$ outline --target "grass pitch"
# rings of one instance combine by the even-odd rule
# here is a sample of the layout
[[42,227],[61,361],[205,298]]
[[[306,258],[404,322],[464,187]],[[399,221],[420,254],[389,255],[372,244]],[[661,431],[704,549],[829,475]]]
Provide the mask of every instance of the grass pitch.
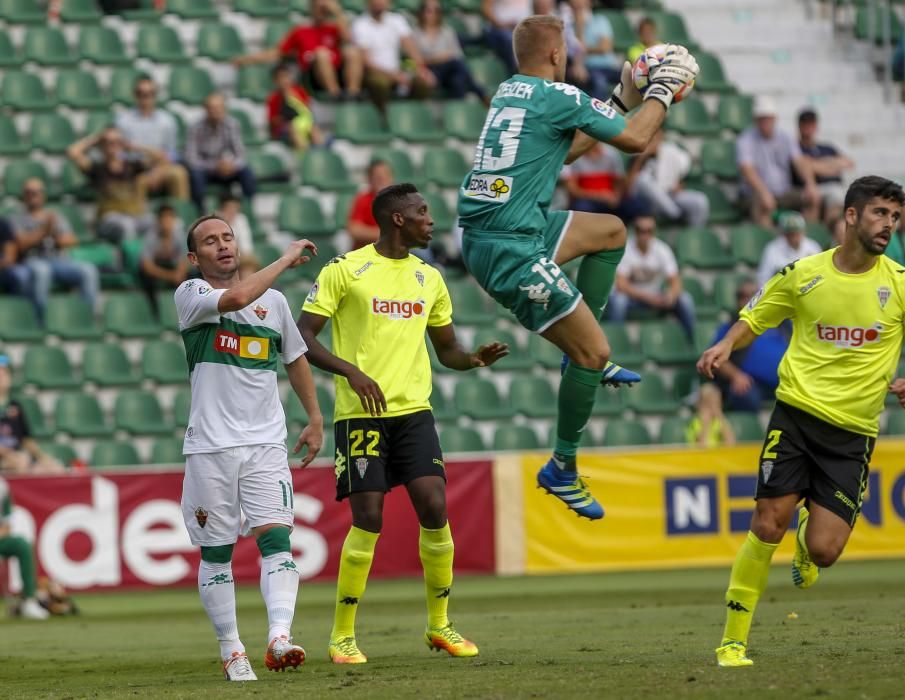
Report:
[[749,669],[717,669],[713,652],[723,628],[723,593],[729,570],[711,570],[502,579],[461,577],[455,584],[450,611],[459,630],[479,644],[482,654],[472,661],[429,652],[421,639],[424,619],[421,581],[371,582],[359,611],[358,640],[371,662],[358,668],[332,666],[325,656],[332,618],[333,584],[302,584],[293,632],[309,653],[308,661],[298,672],[275,674],[264,669],[265,610],[256,588],[244,588],[238,594],[240,632],[261,682],[254,684],[227,684],[222,678],[215,639],[194,590],[78,595],[82,616],[41,623],[0,619],[0,698],[225,698],[242,696],[275,697],[286,692],[309,698],[635,698],[905,698],[905,563],[901,562],[843,563],[823,573],[815,588],[801,592],[792,586],[787,566],[776,567],[754,623],[750,652],[757,665]]

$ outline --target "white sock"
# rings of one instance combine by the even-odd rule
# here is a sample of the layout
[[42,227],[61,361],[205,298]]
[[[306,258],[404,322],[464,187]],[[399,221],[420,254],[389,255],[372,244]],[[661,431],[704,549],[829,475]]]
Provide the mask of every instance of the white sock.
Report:
[[234,652],[244,653],[245,649],[239,638],[236,615],[235,590],[231,563],[219,564],[202,560],[199,567],[198,578],[199,592],[203,606],[214,627],[215,632],[220,645],[221,659],[228,660]]
[[283,636],[289,638],[299,583],[299,574],[290,552],[282,552],[262,558],[260,583],[262,595],[267,608],[269,624],[268,643],[276,637]]

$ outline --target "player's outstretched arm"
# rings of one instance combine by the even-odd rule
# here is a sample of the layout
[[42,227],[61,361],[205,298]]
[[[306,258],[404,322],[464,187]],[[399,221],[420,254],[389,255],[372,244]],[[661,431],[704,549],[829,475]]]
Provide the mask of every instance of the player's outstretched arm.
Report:
[[308,449],[302,459],[301,465],[302,469],[311,463],[322,447],[324,438],[323,417],[317,400],[315,385],[309,364],[305,356],[301,355],[286,367],[288,377],[293,390],[300,400],[308,417],[308,424],[301,433],[294,448],[293,453],[298,454],[303,446]]
[[459,371],[465,371],[479,367],[489,366],[509,354],[508,344],[496,342],[483,345],[470,353],[463,349],[456,336],[453,323],[443,326],[428,326],[428,334],[441,364],[451,369]]
[[714,371],[718,369],[727,361],[734,350],[749,345],[757,336],[751,329],[747,322],[740,320],[734,324],[723,338],[703,353],[697,364],[697,371],[708,379],[714,379]]
[[313,255],[317,255],[317,249],[314,243],[306,239],[302,239],[291,242],[281,257],[271,264],[246,278],[228,289],[220,296],[218,304],[218,311],[222,313],[243,309],[257,299],[268,289],[272,287],[278,277],[286,270],[308,262],[312,257],[305,252],[310,250]]

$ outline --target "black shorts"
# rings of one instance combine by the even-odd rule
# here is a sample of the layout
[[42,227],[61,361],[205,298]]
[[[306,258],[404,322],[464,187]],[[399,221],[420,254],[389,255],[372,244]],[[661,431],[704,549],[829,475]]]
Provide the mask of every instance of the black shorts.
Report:
[[368,491],[387,492],[395,486],[406,484],[416,478],[424,476],[439,476],[446,479],[444,463],[432,411],[426,410],[402,416],[355,418],[338,421],[334,425],[336,449],[335,470],[338,501],[352,493]]
[[761,456],[756,498],[768,498],[797,493],[837,514],[853,527],[861,509],[863,496],[867,483],[870,458],[876,442],[875,438],[841,429],[806,412],[777,400],[767,430],[767,434]]

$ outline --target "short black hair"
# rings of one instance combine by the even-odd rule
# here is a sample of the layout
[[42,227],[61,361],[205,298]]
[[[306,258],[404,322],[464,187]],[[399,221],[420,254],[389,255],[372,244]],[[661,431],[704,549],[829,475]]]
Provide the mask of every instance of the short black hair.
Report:
[[156,210],[156,214],[158,218],[166,214],[170,214],[178,217],[178,211],[171,205],[166,203],[162,203]]
[[655,19],[649,16],[644,16],[639,22],[637,31],[640,32],[646,26],[652,26],[655,28],[657,27]]
[[292,73],[293,68],[288,62],[284,61],[280,61],[271,68],[270,75],[272,79],[276,77],[279,73],[284,72]]
[[810,107],[806,107],[800,111],[798,117],[798,121],[799,125],[806,123],[814,122],[818,122],[818,117],[817,113],[815,109]]
[[418,189],[413,183],[400,183],[386,187],[378,192],[372,204],[372,213],[380,228],[389,225],[390,218],[394,212],[398,211],[403,205],[407,197],[413,194],[418,194]]
[[144,72],[140,72],[135,78],[133,82],[133,91],[141,83],[146,81],[150,81],[156,85],[154,79],[151,74]]
[[853,206],[860,215],[867,203],[875,197],[896,202],[900,206],[905,205],[905,192],[898,183],[879,176],[864,176],[853,181],[846,192],[843,205],[845,210]]
[[226,224],[228,228],[232,231],[231,227],[228,222],[219,215],[214,213],[210,213],[202,216],[195,220],[188,229],[186,242],[188,251],[194,253],[197,251],[196,243],[194,235],[196,229],[205,222],[211,220],[219,220]]
[[242,202],[241,198],[234,194],[230,191],[226,189],[220,196],[218,200],[219,205],[222,206],[225,204],[232,202],[238,202],[240,205]]

